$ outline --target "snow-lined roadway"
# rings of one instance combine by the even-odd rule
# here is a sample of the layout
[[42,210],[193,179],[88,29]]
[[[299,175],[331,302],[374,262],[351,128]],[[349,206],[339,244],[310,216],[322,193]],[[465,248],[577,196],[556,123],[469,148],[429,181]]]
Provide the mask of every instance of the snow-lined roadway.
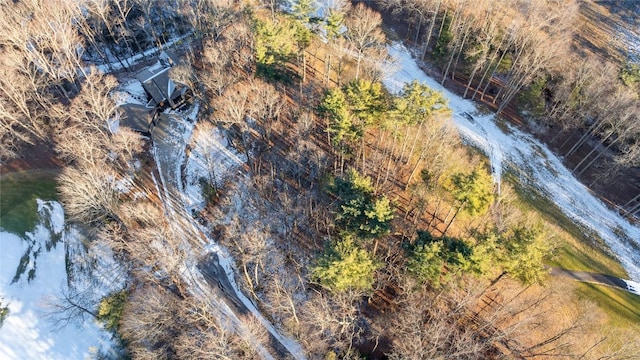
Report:
[[640,228],[634,226],[590,193],[548,148],[530,135],[510,126],[508,135],[495,124],[495,114],[480,114],[472,101],[464,99],[442,87],[439,83],[425,74],[403,45],[397,43],[387,47],[388,51],[397,63],[398,71],[388,76],[384,82],[391,92],[400,92],[404,83],[416,80],[444,93],[453,112],[453,120],[464,140],[483,150],[491,160],[494,179],[499,182],[501,178],[501,172],[507,168],[513,170],[523,182],[535,188],[554,203],[570,218],[577,224],[598,234],[606,243],[619,260],[632,279],[629,283],[629,288],[640,289],[640,242]]
[[[222,303],[217,299],[207,299],[216,303],[221,313],[231,322],[236,331],[248,335],[246,328],[236,314],[238,310],[251,312],[267,331],[271,339],[276,341],[282,346],[274,346],[282,358],[287,356],[281,352],[287,352],[296,359],[305,359],[304,350],[297,342],[279,333],[248,298],[243,294],[235,280],[236,271],[233,259],[224,248],[220,247],[215,240],[207,237],[198,224],[190,215],[189,208],[201,201],[198,186],[182,186],[182,176],[192,179],[196,179],[207,174],[206,165],[200,153],[197,141],[195,148],[188,157],[185,151],[187,144],[191,138],[198,111],[197,104],[187,114],[176,114],[168,119],[162,119],[159,125],[162,131],[154,133],[154,155],[161,178],[162,190],[166,215],[175,221],[178,228],[176,232],[182,232],[187,243],[189,237],[198,236],[207,253],[216,254],[204,256],[206,260],[215,259],[215,264],[210,264],[206,261],[199,264],[200,270],[196,268],[195,257],[187,260],[194,263],[185,264],[184,277],[191,287],[191,291],[196,295],[208,296],[213,293],[204,288],[206,283],[214,288],[218,287],[227,298],[227,303]],[[221,151],[207,155],[215,158],[209,161],[217,164],[215,171],[218,180],[231,175],[244,164],[242,159],[220,142],[224,141],[215,127],[207,140],[216,144],[205,147],[210,151],[216,149]],[[274,359],[262,344],[254,343],[256,350],[264,359]],[[217,271],[209,271],[203,276],[202,269],[211,269],[212,265]]]

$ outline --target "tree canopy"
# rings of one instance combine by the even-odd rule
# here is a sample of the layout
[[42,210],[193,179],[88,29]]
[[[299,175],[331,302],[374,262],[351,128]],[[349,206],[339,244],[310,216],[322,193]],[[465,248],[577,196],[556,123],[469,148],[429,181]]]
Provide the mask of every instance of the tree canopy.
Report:
[[388,108],[386,91],[381,83],[368,80],[359,79],[348,83],[344,88],[344,92],[350,111],[360,122],[362,129],[371,125],[379,119]]
[[362,249],[357,245],[352,236],[346,235],[339,240],[333,241],[325,250],[325,251],[311,270],[311,277],[317,281],[322,285],[335,292],[341,292],[349,289],[360,290],[371,290],[374,280],[374,273],[378,266],[372,257],[366,250]]
[[448,280],[451,274],[469,270],[473,268],[474,259],[473,258],[474,250],[472,246],[463,240],[450,237],[445,237],[435,238],[428,232],[420,230],[414,244],[408,247],[407,270],[421,282],[427,282],[435,287],[439,287]]
[[333,145],[337,146],[342,143],[352,141],[356,139],[360,136],[360,132],[353,122],[352,117],[347,108],[347,100],[343,91],[338,88],[327,90],[319,107],[320,113],[327,117],[329,121],[329,125],[328,132],[333,135],[332,140]]
[[493,180],[484,167],[479,167],[469,174],[460,173],[453,176],[451,191],[454,198],[462,210],[473,216],[480,214],[486,211],[493,200]]
[[442,92],[437,91],[415,80],[404,85],[402,92],[398,97],[394,98],[393,105],[393,111],[400,119],[400,121],[410,124],[418,124],[433,117],[438,114],[444,114],[450,112],[447,104],[447,100],[444,96]]
[[544,263],[544,260],[549,256],[551,249],[551,244],[547,239],[547,235],[540,226],[533,227],[521,225],[509,231],[508,233],[501,237],[500,244],[503,250],[501,258],[504,268],[505,273],[517,280],[525,284],[541,283],[547,273]]
[[363,239],[372,239],[381,237],[389,233],[391,228],[391,221],[395,215],[389,199],[383,196],[375,196],[371,178],[362,175],[354,170],[350,170],[345,178],[339,177],[335,179],[329,190],[339,198],[338,204],[337,223],[339,227]]

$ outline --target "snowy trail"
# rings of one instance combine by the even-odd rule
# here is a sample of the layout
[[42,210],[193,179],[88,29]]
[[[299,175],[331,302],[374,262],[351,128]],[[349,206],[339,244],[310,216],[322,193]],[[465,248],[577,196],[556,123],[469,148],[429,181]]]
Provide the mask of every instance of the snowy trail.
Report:
[[[193,34],[191,32],[181,36],[173,39],[167,42],[161,46],[156,46],[149,49],[144,52],[122,59],[119,61],[116,59],[110,59],[113,61],[110,63],[96,65],[96,68],[105,74],[120,70],[123,68],[123,64],[126,64],[126,66],[131,67],[137,64],[141,60],[148,56],[159,53],[163,49],[168,48],[172,46],[177,42],[187,38]],[[85,73],[89,71],[89,68],[84,68]]]
[[[163,137],[154,141],[154,156],[161,179],[162,187],[156,183],[159,193],[163,195],[168,218],[184,220],[177,221],[178,225],[175,231],[182,233],[183,238],[198,236],[205,247],[205,252],[216,253],[236,296],[274,338],[278,340],[295,359],[306,359],[303,348],[295,341],[281,334],[260,312],[253,303],[243,294],[235,280],[235,262],[230,254],[214,240],[206,236],[206,232],[190,215],[189,209],[199,202],[200,192],[193,186],[184,187],[181,180],[183,163],[189,159],[185,172],[188,177],[197,178],[204,175],[203,169],[204,165],[197,146],[188,158],[184,150],[192,136],[198,110],[197,104],[189,113],[172,118],[170,123],[163,124]],[[206,300],[215,302],[223,315],[231,321],[235,329],[246,334],[243,324],[230,307],[222,301],[211,298],[205,290],[208,285],[200,271],[185,264],[184,275],[194,293],[207,296]],[[217,165],[216,173],[221,177],[228,176],[244,165],[245,161],[222,144],[223,138],[217,133],[208,141],[213,142],[206,149],[216,157],[214,161]],[[274,359],[261,343],[253,344],[264,359]],[[189,260],[195,264],[195,257]],[[172,196],[176,191],[179,196]]]
[[499,183],[502,171],[507,167],[515,171],[527,185],[533,186],[556,205],[577,224],[597,234],[603,239],[617,257],[631,278],[636,282],[640,281],[640,229],[632,225],[589,192],[548,148],[530,135],[510,126],[509,133],[505,133],[495,124],[495,114],[481,115],[472,101],[464,99],[442,87],[439,83],[425,74],[411,56],[410,51],[400,44],[396,43],[387,47],[390,54],[397,62],[399,71],[387,77],[384,82],[391,92],[397,92],[401,90],[404,83],[416,80],[444,93],[453,112],[453,119],[463,139],[484,151],[490,159],[494,180]]
[[[160,179],[152,175],[158,193],[163,201],[165,216],[172,221],[172,231],[190,244],[189,239],[197,239],[205,252],[213,252],[217,254],[236,295],[272,336],[276,339],[297,359],[305,359],[303,348],[294,341],[283,336],[262,315],[252,302],[244,296],[234,279],[235,264],[231,256],[212,239],[206,237],[206,233],[190,215],[190,209],[196,207],[201,200],[201,193],[198,186],[183,186],[182,175],[193,178],[206,177],[206,171],[201,171],[205,164],[197,147],[189,158],[184,151],[192,136],[200,105],[196,102],[187,113],[170,112],[171,116],[161,120],[154,132],[154,139],[152,151]],[[214,299],[206,289],[208,285],[198,269],[185,263],[182,272],[184,278],[191,286],[191,292],[207,298],[203,300],[214,303],[225,319],[229,321],[236,331],[248,336],[248,332],[241,321],[230,307],[220,299]],[[242,167],[245,161],[222,144],[223,138],[217,134],[210,142],[206,149],[214,159],[217,166],[216,172],[220,175],[229,175],[235,170]],[[274,359],[262,344],[255,343],[254,346],[263,359]],[[129,84],[124,88],[132,95],[143,96],[139,87],[133,87]],[[195,264],[199,254],[191,253],[186,261]],[[188,159],[192,161],[184,174],[182,165]],[[201,251],[195,247],[192,251]]]

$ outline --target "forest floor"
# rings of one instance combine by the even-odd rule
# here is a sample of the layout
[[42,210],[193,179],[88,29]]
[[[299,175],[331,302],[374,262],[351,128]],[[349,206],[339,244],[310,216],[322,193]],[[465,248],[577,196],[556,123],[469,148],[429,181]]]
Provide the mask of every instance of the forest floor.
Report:
[[4,163],[0,164],[0,176],[9,173],[30,170],[41,170],[45,169],[50,170],[58,170],[62,168],[63,164],[61,160],[57,158],[51,143],[36,143],[38,144],[26,146],[22,152],[20,157],[7,161]]

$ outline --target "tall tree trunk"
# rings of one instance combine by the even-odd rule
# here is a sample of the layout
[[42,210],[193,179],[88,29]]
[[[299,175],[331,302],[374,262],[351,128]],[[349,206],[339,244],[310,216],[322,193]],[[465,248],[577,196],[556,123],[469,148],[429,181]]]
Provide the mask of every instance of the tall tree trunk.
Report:
[[[480,99],[483,100],[486,93],[491,83],[491,81],[495,76],[501,63],[506,55],[507,51],[504,51],[495,66],[494,66],[490,76],[481,94],[481,95]],[[475,98],[475,95],[471,98]]]
[[365,152],[366,143],[365,145],[366,130],[363,130],[363,133],[361,139],[361,152],[362,166],[361,170],[362,174],[366,174]]
[[360,67],[361,65],[362,55],[361,51],[358,51],[356,62],[356,69],[355,80],[358,80],[359,78]]
[[424,149],[420,154],[407,180],[407,182],[405,187],[405,191],[407,191],[410,185],[413,178],[419,167],[419,165],[423,159],[424,153]]
[[303,48],[302,53],[302,83],[305,83],[306,81],[306,68],[307,64],[306,57],[306,52]]
[[433,15],[431,19],[429,28],[428,32],[426,36],[422,58],[424,60],[428,51],[430,42],[432,36],[436,21],[440,6],[442,2],[442,0],[438,0],[435,11],[434,10]]
[[392,146],[389,155],[388,163],[387,163],[385,176],[383,181],[382,184],[383,186],[387,182],[389,177],[392,165],[394,156],[396,144],[397,144],[397,137],[394,136]]
[[447,225],[443,231],[441,235],[444,237],[450,227],[454,222],[454,221],[459,213],[461,209],[461,207],[457,207],[457,208],[451,220]]
[[455,81],[455,75],[457,67],[460,57],[464,50],[464,46],[470,32],[470,26],[466,26],[466,29],[463,36],[462,43],[460,44],[458,54],[457,54],[453,69],[451,74],[451,78]]
[[[639,200],[640,200],[640,193],[639,193],[630,200],[625,203],[624,206],[624,207],[628,207],[633,203]],[[640,206],[640,202],[636,205],[639,206]]]
[[[580,176],[588,169],[604,154],[616,143],[617,143],[620,138],[621,137],[617,137],[614,141],[611,142],[602,150],[589,162],[578,172],[577,176]],[[588,156],[587,156],[575,167],[573,171],[575,172],[580,166]],[[598,148],[596,147],[595,146],[594,150]]]
[[603,121],[595,121],[589,128],[573,146],[564,156],[564,157],[568,157],[570,156],[582,146],[595,132],[599,130],[603,123]]
[[418,125],[417,131],[415,133],[411,147],[407,156],[407,158],[404,165],[408,165],[415,151],[415,149],[417,145],[418,140],[422,135],[423,126],[425,122],[424,118]]
[[467,94],[470,88],[476,73],[479,67],[475,65],[469,77],[469,79],[465,88],[465,90],[463,94],[463,98],[467,98]]
[[403,162],[404,154],[406,149],[407,143],[409,137],[409,133],[411,129],[411,127],[410,125],[406,125],[405,135],[403,137],[403,144],[401,150],[399,159],[397,163],[399,163]]
[[331,52],[329,51],[328,50],[326,56],[325,79],[325,85],[328,85],[330,80],[331,64]]

